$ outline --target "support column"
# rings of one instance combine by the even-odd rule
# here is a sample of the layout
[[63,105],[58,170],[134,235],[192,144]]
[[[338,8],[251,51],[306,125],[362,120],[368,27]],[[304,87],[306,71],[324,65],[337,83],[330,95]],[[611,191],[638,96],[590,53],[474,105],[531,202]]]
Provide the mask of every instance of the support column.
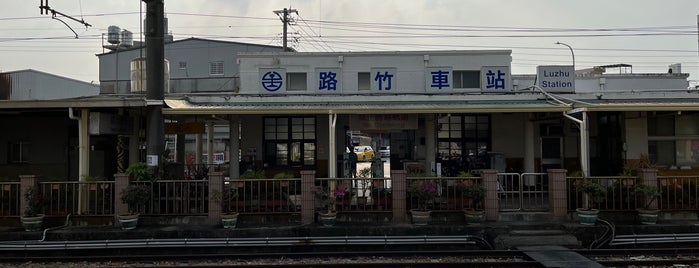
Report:
[[311,170],[300,170],[301,180],[301,212],[302,224],[306,225],[311,224],[315,221],[315,193],[314,189],[315,181],[315,171]]
[[[220,223],[222,211],[222,205],[220,200],[215,200],[212,198],[216,192],[223,193],[224,188],[223,181],[224,172],[210,172],[208,179],[209,188],[208,197],[208,208],[209,206],[208,215],[208,223],[214,225]],[[232,184],[228,187],[234,187]]]
[[408,223],[407,211],[406,204],[406,193],[407,189],[406,170],[392,170],[391,173],[392,192],[393,218],[393,223],[401,224],[404,223]]
[[118,216],[121,215],[128,214],[128,205],[121,202],[122,190],[129,186],[130,180],[127,174],[122,173],[118,173],[114,175],[115,179],[114,188],[114,224],[118,223]]
[[209,121],[206,125],[207,129],[207,160],[207,166],[210,167],[214,164],[214,133],[214,123],[213,121]]
[[328,178],[332,179],[337,177],[337,169],[336,140],[336,129],[335,131],[337,116],[338,115],[330,113],[328,116],[329,134],[329,143],[328,149],[329,153],[328,158]]
[[426,136],[426,140],[425,144],[426,150],[425,158],[427,162],[425,166],[429,169],[428,176],[436,176],[437,173],[435,169],[431,168],[436,164],[436,114],[428,114],[425,116],[425,120],[426,128],[425,126]]
[[198,166],[202,164],[203,144],[203,135],[202,133],[198,133],[197,135],[196,133],[196,141],[195,139],[196,145],[195,160],[195,164]]
[[524,138],[523,142],[524,146],[524,155],[523,172],[528,173],[534,173],[536,169],[535,164],[535,155],[534,150],[535,146],[534,129],[534,122],[532,121],[533,113],[528,113],[525,120],[524,133]]
[[582,114],[582,121],[580,125],[580,134],[581,142],[580,140],[581,150],[580,154],[581,158],[581,169],[585,177],[586,176],[590,176],[589,147],[589,125],[587,116],[587,112],[583,111]]
[[176,162],[181,164],[184,165],[186,160],[185,161],[186,141],[186,135],[184,134],[177,134],[176,137]]
[[232,116],[229,123],[229,139],[230,143],[229,160],[229,178],[233,179],[239,177],[240,171],[240,153],[239,155],[240,147],[240,118],[236,116]]
[[549,190],[549,202],[551,212],[554,220],[561,221],[565,221],[567,218],[567,169],[548,169]]
[[19,176],[20,180],[20,207],[19,214],[20,216],[24,216],[25,211],[28,205],[27,201],[24,197],[28,190],[33,187],[35,191],[39,191],[38,187],[38,179],[36,175],[21,175]]
[[490,169],[488,170],[481,170],[481,176],[485,189],[485,200],[484,204],[485,220],[490,221],[497,221],[499,217],[498,213],[499,213],[498,183],[498,171]]
[[[89,163],[90,153],[90,145],[89,122],[89,117],[90,109],[81,109],[81,114],[79,122],[79,181],[84,183],[89,175],[90,161]],[[79,185],[78,189],[78,213],[81,214],[87,210],[88,205],[87,190],[84,185]]]
[[[659,186],[659,182],[657,176],[657,169],[639,169],[638,171],[639,183],[645,185],[658,187]],[[649,206],[648,208],[651,209],[658,209],[658,198],[656,198]]]

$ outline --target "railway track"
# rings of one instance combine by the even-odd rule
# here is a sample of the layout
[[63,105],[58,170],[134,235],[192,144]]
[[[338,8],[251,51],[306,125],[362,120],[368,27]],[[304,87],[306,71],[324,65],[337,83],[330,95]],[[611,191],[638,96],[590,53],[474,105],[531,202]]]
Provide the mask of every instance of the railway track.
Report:
[[[90,252],[75,250],[65,250],[49,256],[36,252],[26,253],[15,252],[14,256],[4,256],[0,262],[0,267],[46,267],[61,266],[80,267],[80,263],[88,267],[140,267],[144,266],[155,267],[180,267],[184,264],[190,267],[210,267],[233,266],[258,267],[322,267],[326,266],[345,267],[360,265],[364,267],[433,267],[437,264],[441,267],[463,267],[465,263],[470,267],[543,267],[541,263],[533,260],[520,250],[454,250],[360,251],[278,252],[272,251],[255,253],[235,252],[219,253],[193,253],[170,247],[167,252],[154,252],[144,249],[141,254],[112,252]],[[699,267],[699,248],[649,248],[645,249],[618,249],[572,250],[607,267],[651,266],[656,267]]]

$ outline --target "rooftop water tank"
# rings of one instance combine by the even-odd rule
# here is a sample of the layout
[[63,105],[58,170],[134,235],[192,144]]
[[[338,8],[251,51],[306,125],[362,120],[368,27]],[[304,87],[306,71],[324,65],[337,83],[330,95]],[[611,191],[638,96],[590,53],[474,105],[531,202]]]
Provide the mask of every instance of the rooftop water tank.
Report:
[[118,44],[120,43],[120,39],[121,31],[120,27],[112,25],[108,27],[108,42],[112,44]]
[[133,34],[131,31],[124,29],[125,30],[121,31],[121,46],[128,47],[134,46],[133,45]]

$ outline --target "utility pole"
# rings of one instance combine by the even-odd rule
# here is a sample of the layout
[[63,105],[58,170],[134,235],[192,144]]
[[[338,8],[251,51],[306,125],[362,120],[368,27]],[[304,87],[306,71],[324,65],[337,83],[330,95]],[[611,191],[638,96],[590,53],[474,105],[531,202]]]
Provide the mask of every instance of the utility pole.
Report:
[[283,23],[283,50],[285,51],[289,51],[287,44],[287,26],[294,21],[293,19],[289,17],[289,13],[294,13],[298,14],[298,11],[295,9],[289,9],[285,8],[282,10],[277,10],[273,11],[276,15],[280,16],[280,18]]
[[164,150],[164,127],[162,111],[164,96],[164,0],[142,0],[146,5],[146,24],[144,32],[146,37],[146,69],[147,75],[146,87],[147,91],[146,95],[147,115],[146,121],[147,129],[146,135],[147,141],[147,163],[150,168],[153,175],[157,176],[159,172],[162,154]]

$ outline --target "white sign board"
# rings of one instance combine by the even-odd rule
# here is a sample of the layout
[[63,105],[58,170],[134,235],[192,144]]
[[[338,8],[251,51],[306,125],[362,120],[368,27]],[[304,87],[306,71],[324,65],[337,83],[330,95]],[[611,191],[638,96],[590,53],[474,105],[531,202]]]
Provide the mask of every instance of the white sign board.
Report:
[[148,166],[152,167],[154,166],[158,166],[158,155],[147,155],[146,160],[147,167]]
[[511,91],[511,83],[510,70],[509,66],[485,66],[481,68],[481,81],[480,83],[482,92],[502,92]]
[[537,85],[544,91],[552,93],[575,93],[575,75],[574,66],[566,65],[548,65],[546,66],[537,66]]

